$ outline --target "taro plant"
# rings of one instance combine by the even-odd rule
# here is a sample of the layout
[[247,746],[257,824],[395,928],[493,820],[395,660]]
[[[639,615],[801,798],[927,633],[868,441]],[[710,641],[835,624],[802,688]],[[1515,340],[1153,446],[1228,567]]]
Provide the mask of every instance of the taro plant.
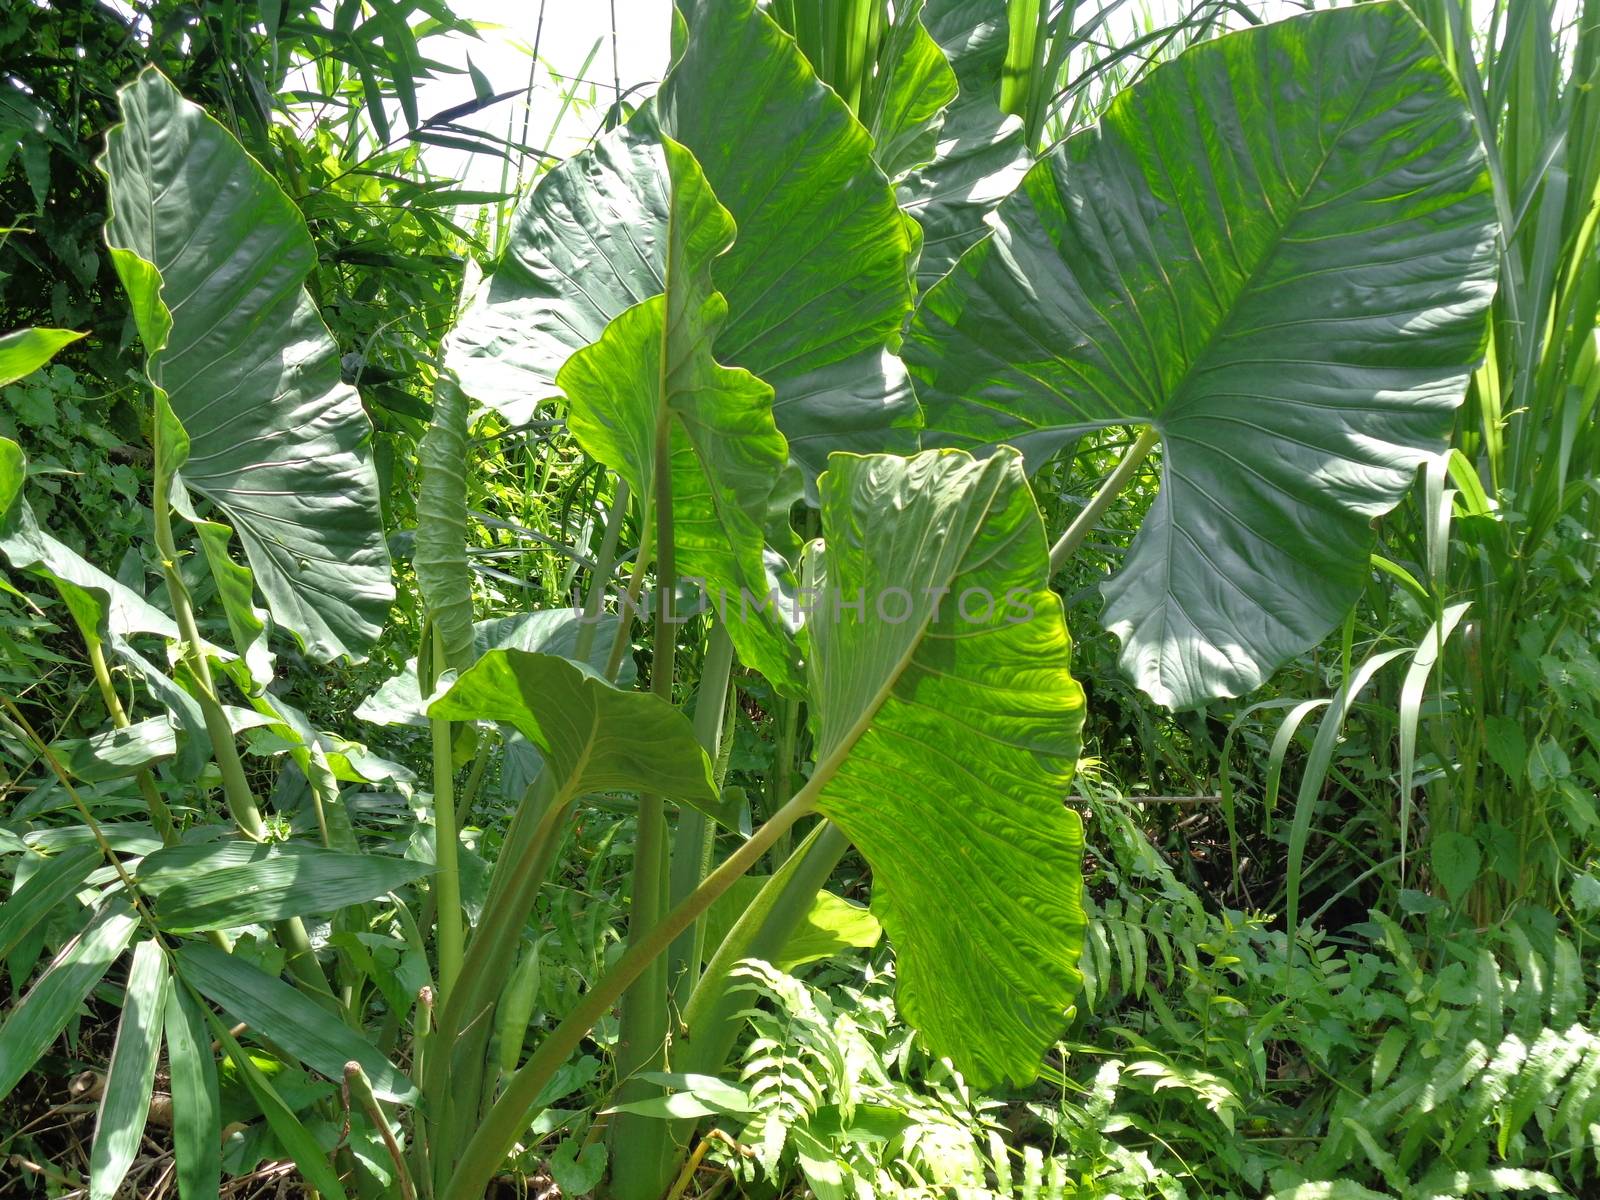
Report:
[[[873,912],[896,952],[897,1007],[928,1047],[976,1085],[1031,1081],[1079,995],[1081,823],[1067,803],[1084,706],[1052,573],[1114,496],[1127,464],[1051,550],[1027,474],[1086,428],[1141,425],[1130,464],[1160,446],[1164,490],[1107,598],[1132,673],[1160,701],[1183,706],[1246,690],[1337,623],[1369,562],[1371,518],[1393,506],[1442,439],[1477,357],[1494,274],[1494,217],[1481,148],[1465,105],[1421,26],[1394,2],[1317,14],[1224,37],[1157,69],[1024,175],[1010,111],[1037,134],[1047,104],[1001,83],[993,12],[942,2],[898,9],[854,66],[808,34],[800,6],[684,0],[677,60],[651,103],[540,180],[515,217],[502,259],[467,288],[440,357],[421,469],[413,570],[429,616],[413,666],[362,706],[373,723],[427,730],[430,781],[311,724],[272,693],[274,629],[320,660],[363,653],[392,596],[363,415],[306,291],[310,246],[295,208],[230,136],[153,71],[126,89],[104,162],[112,204],[106,238],[137,315],[154,403],[152,524],[166,607],[56,544],[29,516],[20,452],[5,448],[3,552],[62,590],[117,728],[85,744],[49,744],[7,700],[7,748],[38,756],[88,831],[26,830],[6,844],[29,864],[0,925],[19,941],[86,888],[94,906],[0,1029],[0,1094],[12,1088],[128,946],[134,945],[94,1157],[93,1193],[114,1193],[142,1128],[161,1045],[186,1098],[173,1111],[180,1195],[216,1194],[219,1115],[213,1037],[312,1188],[477,1200],[529,1132],[560,1072],[590,1038],[612,1049],[608,1195],[662,1197],[690,1152],[697,1110],[678,1101],[723,1069],[743,1024],[739,963],[780,957],[796,929],[829,925],[828,875],[852,845],[873,872]],[[477,623],[467,549],[474,404],[512,425],[555,418],[614,483],[583,602]],[[578,812],[597,800],[625,805],[635,833],[625,948],[546,1027],[531,1020],[529,922]],[[770,686],[783,739],[769,794],[753,801],[725,785],[721,752],[736,669]],[[258,1069],[235,1027],[346,1088],[349,1101],[297,1112]],[[528,776],[485,877],[464,830],[491,764]],[[341,784],[388,782],[413,802],[387,825],[359,820]],[[128,821],[96,818],[84,786],[125,779]],[[239,748],[276,762],[278,813],[263,806]],[[111,678],[111,661],[141,681],[152,715],[134,721]],[[237,837],[197,820],[217,783]],[[570,1159],[592,1167],[600,1153],[598,1121]],[[1013,59],[1030,43],[1014,24],[1004,42]],[[196,606],[205,579],[218,623]]]

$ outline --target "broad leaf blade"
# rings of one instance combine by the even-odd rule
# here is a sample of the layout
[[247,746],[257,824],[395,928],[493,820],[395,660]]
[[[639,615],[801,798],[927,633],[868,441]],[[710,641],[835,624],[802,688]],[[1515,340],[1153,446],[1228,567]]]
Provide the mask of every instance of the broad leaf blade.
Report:
[[429,870],[427,864],[382,855],[344,852],[296,843],[261,844],[232,842],[198,846],[177,846],[147,857],[140,870],[140,881],[158,896],[157,916],[162,928],[177,934],[269,923],[300,915],[322,914],[379,897],[419,878]]
[[670,440],[670,478],[676,570],[680,578],[700,580],[719,609],[755,597],[750,613],[725,621],[742,659],[780,687],[798,687],[796,652],[780,605],[766,602],[771,593],[792,591],[787,569],[770,581],[765,554],[765,527],[772,498],[787,459],[787,446],[773,419],[772,389],[746,371],[724,368],[712,358],[711,347],[726,315],[726,303],[710,287],[712,265],[734,237],[731,219],[712,194],[692,155],[670,139],[662,140],[672,186],[663,293],[629,309],[612,321],[597,342],[572,356],[557,378],[571,402],[568,425],[584,450],[619,473],[640,497],[656,494],[656,440],[663,432]]
[[662,128],[694,154],[717,198],[731,213],[740,235],[714,270],[714,284],[727,298],[729,317],[714,346],[719,360],[751,371],[775,389],[775,417],[793,458],[815,477],[833,450],[902,451],[916,448],[919,415],[902,366],[892,352],[911,299],[913,239],[882,171],[874,161],[872,139],[836,94],[820,82],[793,40],[751,0],[682,0],[690,37],[658,96]]
[[626,309],[661,292],[668,204],[667,174],[652,124],[639,118],[598,138],[594,146],[545,173],[514,216],[501,263],[468,304],[447,345],[447,362],[466,392],[516,425],[530,420],[540,401],[557,395],[556,374],[574,352],[596,340],[609,322]]
[[46,971],[8,1015],[0,1031],[0,1099],[5,1098],[70,1021],[79,1006],[131,940],[138,921],[130,904],[119,896],[106,902],[79,936],[62,949]]
[[873,910],[896,947],[900,1010],[976,1084],[1033,1079],[1046,1048],[1058,1036],[1080,981],[1077,965],[1082,933],[1080,821],[1064,804],[1081,743],[1083,693],[1069,673],[1070,644],[1058,599],[1049,590],[1044,532],[1018,456],[1008,450],[980,463],[959,452],[928,452],[910,459],[837,456],[821,482],[823,537],[811,560],[822,596],[867,599],[864,615],[840,604],[836,619],[807,624],[819,775],[832,768],[817,806],[850,837],[874,869]]
[[171,983],[160,944],[152,939],[140,942],[134,949],[103,1096],[99,1106],[90,1156],[90,1200],[112,1200],[135,1158],[148,1117],[161,1041],[162,1025]]
[[1465,107],[1423,30],[1400,4],[1379,3],[1315,14],[1230,35],[1191,50],[1119,96],[1102,120],[1030,171],[1020,191],[997,209],[995,235],[974,247],[924,301],[907,344],[933,441],[978,448],[1009,442],[1038,462],[1087,427],[1151,423],[1162,436],[1162,489],[1120,573],[1105,586],[1107,626],[1123,639],[1123,664],[1154,699],[1177,709],[1250,690],[1279,662],[1316,644],[1346,610],[1368,566],[1372,519],[1397,504],[1421,459],[1439,448],[1482,342],[1482,315],[1493,291],[1495,235],[1483,154]]
[[963,252],[988,232],[984,217],[1018,185],[1031,162],[1021,120],[999,109],[999,87],[1007,46],[1007,6],[1003,0],[928,0],[921,19],[952,67],[960,92],[944,111],[932,161],[900,181],[897,191],[900,204],[922,225],[923,237],[917,272],[918,289],[927,289],[951,268]]
[[341,382],[338,350],[302,284],[315,264],[315,251],[298,210],[272,179],[217,122],[183,98],[159,72],[149,68],[119,94],[124,123],[110,130],[103,165],[112,199],[106,234],[147,349],[149,378],[164,393],[191,442],[181,481],[213,503],[239,535],[270,610],[319,659],[358,654],[375,640],[394,595],[370,449],[371,428],[355,390]]
[[687,718],[654,695],[622,691],[566,659],[514,650],[488,652],[428,708],[429,717],[456,721],[491,720],[509,724],[538,746],[555,778],[559,803],[604,790],[649,791],[722,817],[709,762]]
[[346,1062],[359,1062],[380,1098],[410,1104],[416,1093],[409,1080],[359,1033],[341,1022],[337,1016],[287,984],[245,961],[207,945],[190,942],[181,944],[176,952],[179,975],[193,988],[316,1071],[336,1081],[342,1080]]

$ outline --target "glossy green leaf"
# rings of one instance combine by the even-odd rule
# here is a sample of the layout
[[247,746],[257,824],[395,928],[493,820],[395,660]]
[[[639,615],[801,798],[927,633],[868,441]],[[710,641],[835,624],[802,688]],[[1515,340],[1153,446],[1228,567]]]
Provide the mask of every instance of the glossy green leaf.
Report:
[[218,1195],[221,1173],[221,1113],[218,1078],[202,1005],[184,985],[173,986],[165,1011],[165,1029],[172,1101],[174,1154],[180,1200],[211,1200]]
[[489,720],[509,724],[541,749],[557,783],[555,803],[566,803],[587,794],[615,790],[652,792],[720,817],[720,799],[711,779],[711,766],[686,717],[654,695],[620,690],[565,658],[514,650],[487,652],[428,707],[429,717],[456,721]]
[[160,1049],[163,1021],[171,985],[167,965],[159,942],[150,939],[139,942],[133,952],[102,1100],[99,1105],[90,1155],[90,1200],[112,1200],[136,1157],[147,1121]]
[[[474,623],[475,648],[478,655],[497,649],[515,649],[574,658],[582,625],[581,612],[568,608],[520,613]],[[355,709],[355,716],[378,725],[405,725],[426,729],[425,701],[418,684],[416,659],[411,659],[400,673],[389,679]],[[597,619],[597,629],[587,664],[597,672],[603,671],[619,619],[614,615],[603,615]],[[617,677],[617,684],[626,687],[634,681],[638,670],[631,656],[624,656]]]
[[775,390],[774,416],[794,459],[815,476],[833,450],[904,451],[917,447],[918,409],[894,349],[911,299],[914,238],[874,157],[871,137],[835,92],[820,82],[796,44],[753,0],[681,0],[690,37],[657,98],[662,128],[693,153],[719,202],[732,214],[739,237],[714,268],[713,282],[728,302],[728,319],[714,346],[718,360],[753,372]]
[[709,189],[691,154],[668,138],[661,145],[669,163],[671,215],[663,275],[664,292],[619,314],[595,343],[572,356],[557,377],[571,403],[567,424],[580,445],[594,458],[615,470],[641,498],[656,495],[657,436],[668,435],[675,567],[679,578],[701,580],[718,610],[733,610],[725,623],[742,660],[780,687],[798,687],[797,656],[781,605],[768,602],[769,595],[794,590],[785,567],[770,581],[765,556],[765,530],[770,502],[788,457],[785,441],[773,421],[772,389],[747,371],[725,368],[715,361],[710,350],[726,315],[726,302],[710,288],[711,267],[733,238],[732,222]]
[[85,845],[67,849],[49,859],[30,873],[23,884],[12,892],[0,908],[0,961],[5,960],[25,936],[61,904],[83,887],[86,877],[103,861],[98,846]]
[[297,843],[268,843],[225,842],[171,847],[148,857],[139,869],[141,883],[159,897],[156,912],[162,928],[177,934],[273,922],[293,916],[331,913],[346,906],[380,897],[421,877],[429,870],[427,864],[383,855],[345,852]]
[[999,84],[1007,47],[1007,6],[1004,0],[928,0],[922,12],[922,21],[947,59],[958,83],[958,95],[943,111],[932,161],[899,181],[897,199],[922,227],[923,237],[917,272],[918,289],[927,289],[952,267],[961,254],[986,234],[985,216],[1017,187],[1031,162],[1022,121],[999,108]]
[[[1069,672],[1070,644],[1059,599],[1049,591],[1045,534],[1017,454],[1004,450],[982,462],[948,450],[905,458],[837,456],[821,482],[823,540],[807,559],[829,617],[807,623],[820,810],[845,832],[874,869],[873,910],[896,948],[900,1012],[977,1085],[1033,1079],[1076,994],[1082,931],[1080,821],[1064,804],[1080,747],[1084,696]],[[862,613],[841,602],[864,597]]]
[[370,448],[371,427],[354,389],[341,382],[338,350],[302,284],[315,264],[315,250],[295,205],[220,124],[183,98],[159,72],[149,68],[119,94],[124,123],[109,131],[103,166],[112,205],[105,234],[130,300],[148,358],[148,375],[189,436],[187,459],[176,463],[182,483],[211,502],[238,534],[271,613],[319,659],[358,654],[377,637],[393,594]]
[[501,262],[468,303],[448,342],[446,362],[468,394],[518,425],[531,419],[540,401],[558,395],[555,376],[571,354],[598,339],[608,323],[627,308],[661,292],[669,192],[664,161],[651,123],[637,119],[598,138],[593,146],[545,173],[514,215]]
[[1400,3],[1372,3],[1250,29],[1196,47],[1119,95],[1102,119],[1031,170],[1020,190],[996,211],[996,229],[924,298],[907,345],[933,442],[979,448],[1010,442],[1037,464],[1078,433],[1101,425],[1150,424],[1160,433],[1162,488],[1120,572],[1105,585],[1107,626],[1123,640],[1123,665],[1158,702],[1180,709],[1251,690],[1280,662],[1318,643],[1349,606],[1368,568],[1372,519],[1396,505],[1422,459],[1439,449],[1482,343],[1483,313],[1493,291],[1495,231],[1483,153],[1465,107],[1425,33]]
[[409,1080],[358,1032],[343,1023],[336,1015],[295,989],[244,960],[202,943],[184,942],[176,950],[178,971],[181,978],[237,1020],[242,1021],[314,1070],[336,1081],[342,1080],[346,1062],[359,1062],[380,1098],[409,1104],[416,1094]]
[[0,336],[0,387],[7,386],[28,375],[46,364],[64,347],[86,336],[84,332],[52,328],[26,328]]
[[131,906],[123,897],[113,897],[100,908],[83,932],[62,948],[47,970],[7,1015],[0,1029],[0,1100],[5,1098],[67,1025],[85,999],[133,937],[138,921]]

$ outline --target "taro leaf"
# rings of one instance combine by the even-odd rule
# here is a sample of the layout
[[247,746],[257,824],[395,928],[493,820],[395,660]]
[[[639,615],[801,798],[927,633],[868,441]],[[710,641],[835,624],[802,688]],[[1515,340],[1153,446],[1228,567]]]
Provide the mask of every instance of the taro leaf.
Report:
[[475,658],[471,580],[467,551],[467,472],[470,453],[468,399],[448,367],[441,370],[435,384],[433,409],[429,428],[418,444],[417,526],[413,562],[417,583],[443,652],[436,669],[465,670]]
[[84,332],[51,328],[27,328],[0,336],[0,386],[7,386],[30,374],[50,361],[59,350],[85,336]]
[[[821,482],[823,539],[809,557],[821,597],[834,599],[836,619],[810,621],[806,627],[819,778],[826,780],[816,806],[848,835],[874,869],[873,909],[897,950],[900,1011],[976,1085],[1032,1080],[1076,993],[1082,932],[1080,821],[1063,805],[1081,744],[1083,693],[1068,671],[1070,646],[1059,599],[1049,591],[1044,531],[1018,455],[1005,449],[981,462],[960,451],[927,452],[911,458],[837,456]],[[842,601],[865,598],[861,613]]]
[[101,165],[108,179],[111,208],[106,233],[114,263],[127,290],[148,358],[147,373],[190,439],[186,461],[178,462],[182,484],[209,500],[238,534],[271,613],[319,660],[358,654],[375,640],[394,594],[370,447],[371,427],[355,390],[341,382],[338,350],[302,284],[315,265],[315,249],[294,203],[228,133],[152,68],[119,93],[124,123],[111,129]]
[[1465,106],[1422,28],[1399,3],[1372,3],[1247,30],[1196,47],[1117,97],[1101,121],[1032,169],[1020,190],[996,210],[996,230],[925,297],[906,349],[928,414],[929,441],[978,448],[1009,441],[1038,463],[1083,429],[1149,423],[1161,436],[1161,490],[1119,573],[1105,585],[1107,626],[1123,640],[1122,664],[1156,701],[1180,709],[1251,690],[1280,662],[1315,645],[1347,610],[1368,568],[1372,519],[1396,505],[1422,459],[1440,447],[1483,339],[1483,313],[1493,292],[1495,234],[1484,157]]
[[712,781],[710,762],[696,740],[688,718],[654,695],[620,690],[568,659],[516,650],[499,650],[486,653],[427,708],[430,718],[458,721],[485,720],[507,723],[540,748],[554,774],[557,804],[565,804],[586,794],[613,790],[648,791],[694,807],[723,822],[727,817]]
[[837,95],[819,81],[795,43],[753,0],[681,0],[690,35],[658,98],[662,128],[695,155],[715,195],[737,223],[738,239],[714,267],[713,283],[727,298],[729,317],[714,346],[719,360],[755,373],[775,390],[774,416],[794,459],[815,477],[833,450],[908,451],[917,445],[918,410],[899,359],[892,353],[912,297],[909,277],[915,242],[883,173],[872,159],[872,139]]
[[205,944],[183,941],[175,951],[179,977],[228,1013],[329,1079],[342,1080],[346,1062],[359,1061],[379,1098],[410,1104],[416,1092],[404,1074],[391,1064],[361,1033],[344,1024],[338,1016],[290,986],[246,961]]
[[[497,649],[516,649],[571,658],[575,655],[578,636],[582,627],[580,612],[567,608],[522,613],[479,621],[474,624],[475,650],[478,655]],[[386,681],[357,707],[355,716],[377,725],[405,725],[426,729],[425,701],[419,690],[416,661],[412,658],[401,672]],[[588,664],[598,672],[604,668],[618,620],[613,614],[599,617]],[[627,688],[634,680],[637,669],[631,656],[624,656],[617,679],[619,685]]]
[[517,425],[531,419],[540,401],[558,394],[556,374],[572,353],[596,340],[609,322],[626,308],[661,292],[669,186],[655,130],[647,119],[635,120],[604,135],[592,147],[545,173],[514,216],[501,263],[467,305],[448,342],[447,361],[466,393]]
[[1007,7],[1003,0],[927,0],[921,20],[948,59],[960,92],[944,111],[932,161],[900,181],[896,191],[901,205],[922,225],[923,241],[917,272],[918,289],[926,289],[951,268],[962,253],[987,233],[986,215],[1019,184],[1030,163],[1022,121],[999,108],[999,86],[1008,40]]
[[171,847],[148,857],[140,867],[140,880],[148,892],[159,896],[157,915],[163,928],[178,934],[269,923],[295,916],[329,913],[385,895],[422,876],[430,870],[426,864],[384,855],[346,852],[296,843],[271,844],[225,842]]
[[891,180],[932,160],[946,105],[958,96],[957,78],[936,41],[930,35],[922,20],[923,0],[896,6],[894,19],[885,36],[876,73],[861,106],[861,119],[873,137],[875,161]]
[[703,581],[743,660],[785,691],[798,687],[798,663],[783,604],[766,602],[771,593],[793,590],[782,563],[769,583],[764,531],[771,499],[787,460],[786,442],[774,423],[771,388],[746,371],[720,366],[710,349],[727,312],[724,299],[710,288],[711,265],[733,239],[733,224],[710,190],[691,153],[665,138],[672,196],[663,293],[628,309],[609,324],[598,341],[573,355],[557,378],[570,403],[568,426],[584,451],[617,472],[648,505],[657,491],[657,438],[669,437],[672,532],[678,578]]

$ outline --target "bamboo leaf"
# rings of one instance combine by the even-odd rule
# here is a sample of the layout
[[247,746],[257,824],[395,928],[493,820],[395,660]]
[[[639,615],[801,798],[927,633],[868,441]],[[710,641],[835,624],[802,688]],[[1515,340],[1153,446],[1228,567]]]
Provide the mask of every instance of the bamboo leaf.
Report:
[[113,1200],[137,1154],[148,1117],[161,1042],[161,1032],[170,986],[167,964],[159,942],[147,938],[134,948],[103,1097],[99,1106],[90,1156],[90,1200]]
[[79,1006],[131,940],[138,921],[130,904],[123,897],[113,897],[101,906],[82,933],[65,946],[43,974],[8,1015],[0,1031],[0,1099],[4,1099],[72,1019]]
[[360,1034],[339,1020],[337,1016],[287,984],[243,960],[201,943],[181,943],[176,952],[179,976],[237,1020],[244,1022],[314,1070],[335,1081],[342,1080],[346,1062],[359,1062],[380,1098],[410,1104],[416,1093],[409,1080]]
[[158,899],[156,913],[163,930],[186,933],[274,922],[298,915],[324,914],[385,895],[421,877],[430,870],[428,864],[383,855],[346,852],[299,844],[230,842],[170,847],[148,857],[140,868],[140,880]]
[[222,1126],[218,1078],[202,1005],[184,985],[174,986],[166,1007],[165,1024],[172,1101],[174,1154],[180,1200],[215,1200],[220,1187]]

